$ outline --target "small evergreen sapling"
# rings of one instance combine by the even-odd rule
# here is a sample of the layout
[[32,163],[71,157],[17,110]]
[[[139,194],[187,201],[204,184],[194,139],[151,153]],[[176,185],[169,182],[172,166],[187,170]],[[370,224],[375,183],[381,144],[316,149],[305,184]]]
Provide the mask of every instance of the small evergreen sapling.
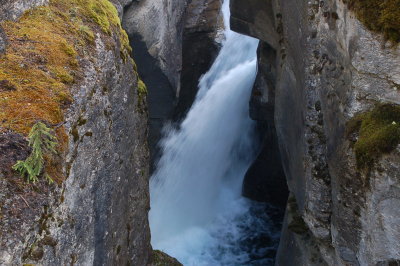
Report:
[[[28,182],[32,182],[34,183],[38,181],[38,177],[42,172],[44,164],[44,160],[43,155],[46,153],[56,153],[55,147],[57,143],[56,137],[52,134],[51,129],[41,122],[37,122],[32,128],[28,136],[29,141],[29,145],[32,149],[30,156],[24,161],[18,161],[13,167],[13,169],[19,172],[22,177],[26,177]],[[50,184],[54,181],[45,172],[44,176]]]

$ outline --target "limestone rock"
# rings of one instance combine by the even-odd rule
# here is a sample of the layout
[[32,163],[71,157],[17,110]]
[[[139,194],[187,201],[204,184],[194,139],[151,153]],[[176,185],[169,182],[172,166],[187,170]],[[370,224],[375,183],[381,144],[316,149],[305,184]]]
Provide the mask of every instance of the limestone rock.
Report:
[[[233,0],[232,25],[239,31],[258,38],[274,48],[276,55],[274,118],[283,165],[289,188],[296,200],[301,215],[310,231],[310,238],[302,237],[288,230],[288,223],[286,219],[277,259],[277,265],[321,265],[320,258],[328,265],[387,265],[400,259],[400,238],[398,234],[399,214],[394,207],[400,196],[398,189],[400,182],[399,173],[393,170],[400,168],[400,160],[398,148],[376,161],[370,172],[357,168],[356,157],[351,142],[345,135],[347,123],[357,113],[370,110],[378,103],[399,104],[400,98],[398,90],[399,83],[400,46],[386,42],[382,35],[368,31],[342,1],[247,1]],[[268,14],[269,22],[256,23],[261,14]],[[265,84],[263,95],[268,95],[270,88]],[[259,109],[257,101],[251,101],[252,108]]]
[[277,50],[278,45],[279,36],[275,29],[275,15],[272,6],[273,0],[267,0],[263,1],[257,0],[230,0],[231,18],[231,22],[230,20],[232,30],[258,38],[266,42]]
[[260,201],[265,201],[282,208],[286,203],[288,192],[284,170],[283,169],[281,155],[279,150],[274,120],[275,100],[275,83],[276,67],[275,62],[276,52],[271,46],[263,42],[261,42],[258,48],[258,70],[250,101],[250,116],[253,120],[257,121],[259,134],[261,135],[262,148],[258,156],[247,172],[243,182],[243,195],[249,198]]
[[182,43],[182,65],[180,79],[180,86],[175,114],[176,118],[183,117],[190,108],[194,100],[198,90],[198,84],[200,77],[208,71],[217,55],[220,47],[219,43],[216,41],[221,33],[223,28],[223,23],[221,11],[222,0],[206,0],[204,1],[191,1],[186,10],[184,17],[184,25]]
[[28,0],[30,1],[22,0],[2,0],[0,8],[0,20],[14,20],[18,18],[27,10],[36,6],[44,5],[44,4],[48,3],[48,0]]
[[[0,171],[0,204],[1,210],[0,265],[9,265],[35,264],[40,265],[126,265],[147,265],[151,252],[149,227],[147,214],[149,210],[148,172],[149,156],[147,144],[147,117],[146,96],[138,92],[138,78],[133,60],[121,52],[120,32],[112,32],[107,35],[99,28],[93,28],[94,39],[91,44],[83,47],[85,51],[77,57],[81,72],[79,77],[70,89],[73,100],[65,111],[63,125],[67,133],[65,158],[62,162],[62,171],[66,178],[63,183],[50,185],[41,180],[34,185],[28,185],[14,172]],[[0,165],[10,167],[15,161],[26,158],[26,141],[17,135],[5,132],[0,127]],[[7,0],[1,7],[0,19],[10,18],[15,19],[26,9],[45,1],[29,1]]]
[[[223,27],[221,12],[221,0],[210,0],[192,1],[184,0],[174,1],[168,0],[158,1],[148,0],[146,1],[134,1],[126,7],[123,20],[123,24],[135,44],[134,53],[137,53],[139,58],[138,65],[139,72],[143,73],[143,79],[148,85],[150,107],[149,111],[150,121],[149,141],[153,163],[157,161],[159,154],[159,148],[158,143],[162,136],[162,129],[165,123],[171,120],[179,120],[186,114],[193,102],[198,89],[198,81],[201,75],[205,73],[211,65],[216,56],[220,46],[217,40],[221,38],[221,31]],[[164,83],[164,74],[171,84]],[[154,58],[149,58],[146,54],[150,54]],[[159,68],[165,74],[159,73]],[[155,59],[157,65],[153,64]]]
[[[220,33],[223,27],[220,14],[221,4],[221,0],[203,0],[199,1],[177,0],[179,1],[165,0],[160,1],[154,0],[149,0],[145,1],[135,1],[129,6],[124,14],[123,23],[129,34],[135,33],[140,35],[145,43],[150,54],[157,59],[162,70],[168,78],[178,97],[182,86],[181,82],[186,83],[191,78],[197,83],[198,78],[205,72],[215,58],[218,47],[214,40]],[[189,84],[190,88],[188,94],[190,94],[190,99],[186,100],[186,97],[182,97],[184,101],[189,102],[189,106],[196,91],[197,85],[193,90],[193,84]],[[196,73],[187,73],[196,69]],[[199,65],[195,69],[192,64]]]
[[0,27],[0,55],[5,53],[6,51],[7,42],[7,38],[1,26]]
[[182,62],[181,54],[182,48],[183,17],[189,0],[147,0],[145,1],[135,1],[129,6],[124,14],[123,21],[124,28],[126,28],[130,36],[133,33],[140,34],[147,46],[149,52],[153,57],[158,59],[160,66],[170,81],[174,88],[179,88],[179,81]]

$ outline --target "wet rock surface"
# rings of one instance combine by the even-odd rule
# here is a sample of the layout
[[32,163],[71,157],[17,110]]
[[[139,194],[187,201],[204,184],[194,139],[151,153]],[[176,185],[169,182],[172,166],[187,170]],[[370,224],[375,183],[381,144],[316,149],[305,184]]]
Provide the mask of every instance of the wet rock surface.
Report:
[[266,202],[274,206],[279,207],[283,210],[286,204],[288,193],[286,181],[281,163],[276,137],[265,135],[265,138],[262,143],[262,149],[256,159],[247,171],[243,182],[242,195],[253,200],[262,202]]
[[244,196],[254,200],[266,202],[284,209],[287,200],[288,192],[285,175],[282,164],[275,127],[274,116],[275,95],[276,53],[272,47],[265,43],[261,42],[258,48],[258,71],[250,101],[250,117],[257,122],[258,130],[260,137],[261,149],[256,159],[247,172],[244,179],[242,192]]

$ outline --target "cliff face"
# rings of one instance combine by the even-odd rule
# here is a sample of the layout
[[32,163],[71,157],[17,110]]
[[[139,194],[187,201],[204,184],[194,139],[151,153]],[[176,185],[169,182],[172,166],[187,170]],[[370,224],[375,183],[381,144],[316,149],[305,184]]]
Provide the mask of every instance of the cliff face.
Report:
[[177,92],[178,99],[174,117],[179,118],[185,115],[189,110],[194,100],[198,90],[198,84],[200,77],[208,71],[217,55],[220,47],[218,42],[223,32],[223,18],[221,12],[222,0],[212,0],[192,1],[188,5],[183,18],[182,47],[182,63],[180,75],[180,83]]
[[210,67],[217,54],[219,48],[218,39],[223,26],[221,12],[222,0],[203,0],[199,1],[183,0],[161,0],[149,0],[145,1],[134,1],[126,7],[123,17],[123,24],[136,48],[134,52],[137,57],[138,68],[143,77],[149,91],[148,98],[150,126],[149,135],[150,152],[153,162],[157,161],[159,154],[159,149],[157,145],[162,136],[162,129],[164,124],[172,119],[177,120],[181,119],[191,107],[198,89],[198,80]]
[[153,57],[158,59],[160,66],[170,81],[173,87],[177,89],[179,82],[179,73],[181,69],[181,45],[183,24],[182,19],[184,15],[188,0],[178,0],[180,1],[165,0],[159,1],[151,0],[145,1],[134,1],[126,10],[123,23],[128,30],[128,34],[136,33],[141,35],[147,46],[149,52]]
[[[0,125],[0,198],[1,216],[0,265],[18,265],[25,263],[52,265],[147,265],[151,250],[147,213],[149,209],[148,180],[147,117],[145,88],[141,85],[134,61],[129,56],[129,46],[126,34],[121,28],[116,9],[107,1],[88,1],[84,7],[74,1],[9,1],[0,9],[0,19],[14,19],[15,21],[1,22],[2,30],[1,39],[7,41],[0,65],[0,90],[2,117]],[[57,148],[58,153],[52,160],[45,158],[45,170],[56,182],[50,185],[42,178],[35,184],[28,184],[10,168],[18,160],[24,160],[31,152],[25,137],[33,123],[38,120],[43,121],[55,132],[59,144]],[[32,8],[38,4],[47,4],[43,7]],[[52,34],[47,40],[45,34]],[[120,10],[122,5],[116,3]]]
[[[171,1],[169,0],[157,1],[150,0],[134,2],[126,9],[123,22],[127,30],[129,35],[135,33],[140,35],[145,43],[150,54],[158,60],[158,64],[169,80],[176,93],[176,97],[180,101],[181,109],[184,113],[192,102],[197,91],[197,82],[200,76],[206,72],[217,54],[218,44],[214,41],[217,37],[219,30],[223,27],[220,12],[222,0],[209,0],[195,1],[187,0]],[[192,83],[189,82],[190,78],[194,80]]]
[[270,51],[259,56],[260,61],[270,60],[277,69],[273,72],[273,85],[266,83],[258,93],[254,93],[251,108],[259,110],[268,105],[275,106],[268,114],[273,114],[282,162],[291,195],[289,199],[277,261],[277,265],[387,265],[400,262],[400,225],[399,217],[400,181],[399,170],[400,154],[398,132],[400,95],[398,91],[400,82],[400,47],[392,42],[386,42],[381,34],[369,31],[347,5],[339,0],[325,1],[267,1],[255,0],[251,1],[233,0],[231,4],[232,12],[231,24],[234,30],[259,38]]

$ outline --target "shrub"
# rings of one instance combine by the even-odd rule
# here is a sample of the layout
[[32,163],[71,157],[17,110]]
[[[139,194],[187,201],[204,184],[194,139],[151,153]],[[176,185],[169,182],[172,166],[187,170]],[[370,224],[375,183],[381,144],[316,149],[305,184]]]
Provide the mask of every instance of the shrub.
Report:
[[[34,183],[38,181],[38,177],[42,172],[44,164],[44,161],[43,157],[45,153],[56,153],[55,147],[57,144],[56,137],[52,133],[51,129],[47,127],[44,123],[38,121],[32,128],[28,136],[29,140],[29,145],[32,149],[30,156],[24,161],[18,161],[13,167],[13,169],[19,172],[22,177],[26,177],[28,182],[32,182]],[[51,184],[53,182],[52,178],[45,173],[44,176]]]

